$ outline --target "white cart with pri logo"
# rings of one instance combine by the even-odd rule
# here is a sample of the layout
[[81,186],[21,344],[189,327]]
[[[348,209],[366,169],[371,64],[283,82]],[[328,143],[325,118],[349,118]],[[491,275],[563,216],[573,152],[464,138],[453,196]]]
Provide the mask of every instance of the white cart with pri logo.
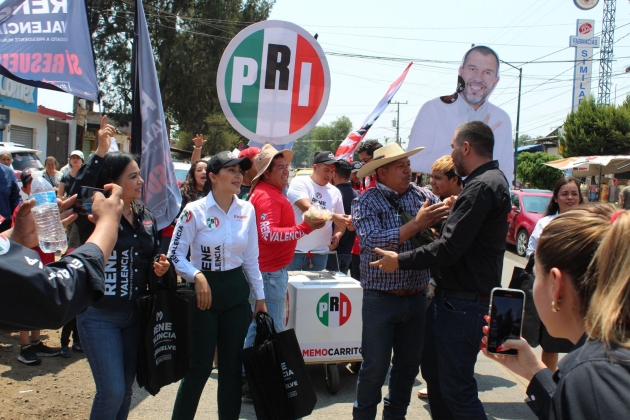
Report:
[[306,364],[325,364],[326,384],[329,393],[334,394],[339,390],[340,379],[338,367],[338,363],[353,363],[353,369],[358,372],[358,366],[362,360],[361,349],[362,321],[362,289],[358,281],[342,273],[289,271],[286,305],[286,328],[294,328]]

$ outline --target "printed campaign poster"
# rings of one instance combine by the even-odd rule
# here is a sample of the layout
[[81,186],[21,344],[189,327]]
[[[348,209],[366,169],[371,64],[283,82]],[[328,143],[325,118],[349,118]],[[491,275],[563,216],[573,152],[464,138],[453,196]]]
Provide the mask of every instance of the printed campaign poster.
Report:
[[93,101],[98,101],[98,86],[90,35],[88,28],[85,4],[84,0],[0,0],[0,74],[27,85],[66,92]]
[[436,98],[425,103],[421,108],[412,127],[408,146],[408,150],[420,147],[426,147],[422,152],[410,157],[412,171],[431,173],[430,167],[440,157],[451,154],[451,141],[456,128],[463,123],[471,121],[483,121],[491,127],[494,133],[495,143],[493,158],[499,161],[499,166],[508,180],[512,181],[514,172],[514,149],[512,137],[512,124],[507,112],[487,100],[500,80],[499,73],[500,63],[498,55],[490,48],[483,46],[475,46],[466,53],[458,72],[458,82],[456,92],[451,95]]

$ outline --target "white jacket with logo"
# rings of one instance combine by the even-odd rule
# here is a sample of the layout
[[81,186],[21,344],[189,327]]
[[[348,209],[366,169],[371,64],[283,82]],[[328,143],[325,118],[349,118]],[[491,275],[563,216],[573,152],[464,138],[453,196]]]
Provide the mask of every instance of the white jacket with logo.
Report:
[[[248,202],[239,199],[235,196],[227,214],[218,206],[211,192],[206,197],[186,205],[178,220],[170,243],[168,255],[171,259],[178,274],[187,281],[192,283],[196,274],[202,271],[226,271],[242,266],[256,300],[264,300],[263,284],[258,262],[259,250],[254,207]],[[190,248],[190,261],[186,258]]]

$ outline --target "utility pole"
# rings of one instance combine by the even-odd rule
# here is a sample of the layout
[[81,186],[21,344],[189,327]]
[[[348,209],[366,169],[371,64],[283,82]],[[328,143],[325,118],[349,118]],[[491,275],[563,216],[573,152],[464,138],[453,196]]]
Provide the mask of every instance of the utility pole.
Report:
[[392,104],[397,105],[397,109],[396,126],[396,142],[400,145],[402,146],[400,137],[399,132],[399,114],[400,106],[401,104],[405,105],[409,103],[406,100],[404,103],[400,102],[390,102],[390,104]]
[[522,76],[522,67],[517,67],[507,62],[500,60],[502,64],[503,63],[519,71],[519,84],[518,93],[517,110],[515,131],[514,154],[514,173],[510,175],[512,175],[513,185],[516,186],[516,177],[517,155],[518,154],[517,150],[519,146],[519,134],[520,116],[521,98]]

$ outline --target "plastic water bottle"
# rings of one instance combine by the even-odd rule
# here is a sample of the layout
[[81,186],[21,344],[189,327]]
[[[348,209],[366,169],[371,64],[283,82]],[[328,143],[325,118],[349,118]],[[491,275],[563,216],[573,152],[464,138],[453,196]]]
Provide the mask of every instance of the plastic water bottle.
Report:
[[32,211],[39,239],[39,247],[45,253],[52,253],[58,250],[65,248],[67,244],[67,236],[61,221],[59,210],[56,199],[56,194],[53,187],[48,181],[43,178],[43,173],[38,171],[33,171],[32,175],[33,179],[31,185],[31,198],[35,199],[36,203]]

